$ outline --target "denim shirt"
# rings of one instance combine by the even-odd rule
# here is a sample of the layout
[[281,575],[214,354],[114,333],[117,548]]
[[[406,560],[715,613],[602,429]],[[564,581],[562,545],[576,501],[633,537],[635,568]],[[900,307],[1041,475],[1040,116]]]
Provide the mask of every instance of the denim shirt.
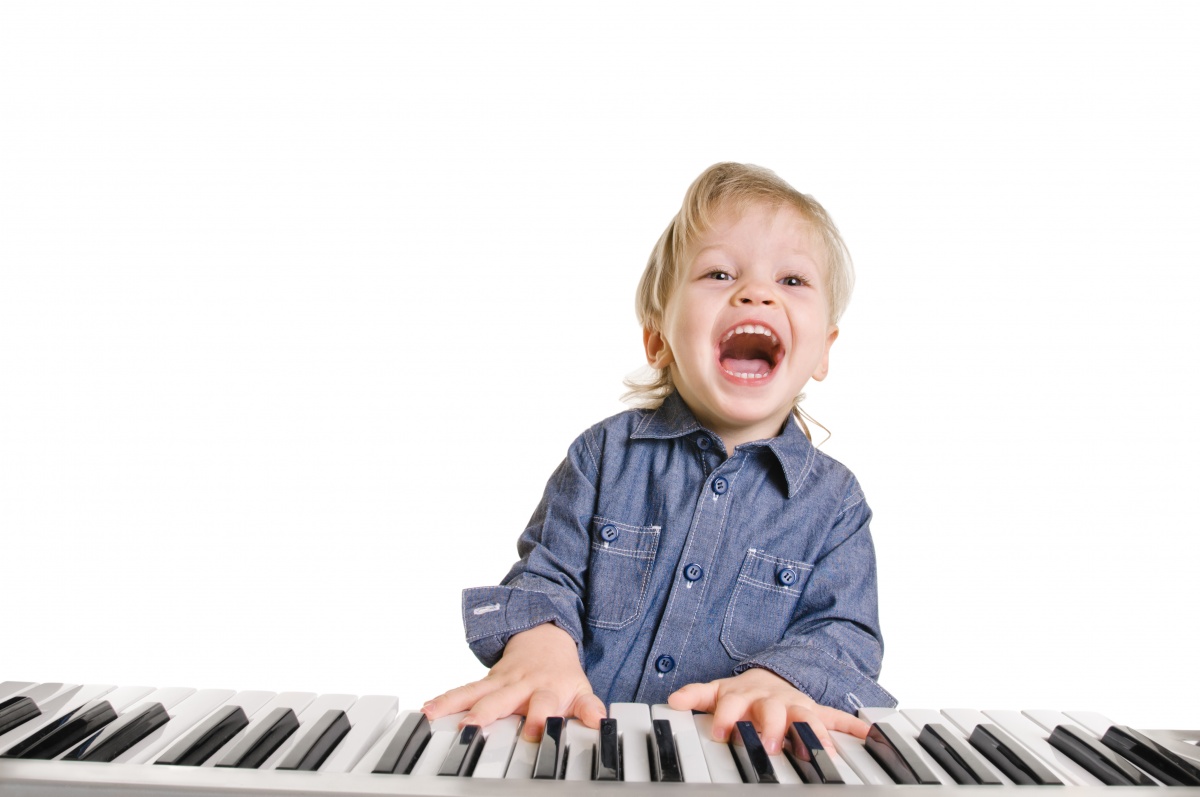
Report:
[[875,556],[869,528],[871,513],[855,477],[841,464],[817,450],[790,416],[778,437],[740,445],[727,457],[721,439],[701,426],[676,393],[655,410],[628,410],[591,427],[573,442],[518,543],[519,559],[499,586],[468,589],[463,592],[463,615],[468,644],[486,667],[497,663],[511,634],[550,621],[575,638],[585,670],[598,697],[605,702],[663,703],[675,689],[761,667],[778,674],[819,703],[854,712],[861,706],[895,706],[896,700],[877,684],[883,648],[878,619]]

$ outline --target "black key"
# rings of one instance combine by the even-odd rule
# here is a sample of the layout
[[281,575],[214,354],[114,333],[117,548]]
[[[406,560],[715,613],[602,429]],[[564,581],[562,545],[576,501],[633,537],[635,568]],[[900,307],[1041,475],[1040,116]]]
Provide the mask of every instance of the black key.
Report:
[[1049,743],[1087,771],[1107,785],[1140,786],[1155,786],[1154,781],[1100,743],[1096,738],[1074,725],[1064,724],[1056,727],[1048,738]]
[[431,737],[431,728],[427,718],[423,713],[417,712],[406,717],[393,736],[384,752],[372,771],[378,774],[409,774]]
[[737,721],[731,731],[728,744],[733,753],[744,782],[749,783],[778,783],[778,779],[760,738],[750,721]]
[[930,768],[920,758],[908,743],[893,726],[885,722],[877,722],[871,726],[864,744],[868,751],[893,779],[897,784],[922,785],[939,785],[940,781]]
[[535,762],[532,775],[533,779],[561,779],[565,765],[565,720],[561,717],[548,717],[545,726]]
[[286,770],[316,771],[334,748],[351,728],[346,712],[342,710],[331,709],[316,721],[305,737],[301,739],[278,766],[277,769]]
[[472,772],[483,748],[484,738],[480,725],[469,725],[462,727],[457,738],[452,744],[443,761],[438,773],[442,776],[454,776],[469,777]]
[[1063,785],[1061,781],[1042,764],[1038,759],[1028,752],[1008,734],[997,726],[990,723],[982,723],[976,726],[969,739],[970,743],[1017,785]]
[[959,785],[1003,785],[1002,781],[998,779],[977,755],[956,735],[940,724],[931,723],[925,725],[918,737],[918,742],[947,772]]
[[833,763],[832,756],[825,749],[808,723],[804,722],[794,722],[789,726],[786,742],[785,753],[799,772],[806,783],[813,784],[845,784],[843,779]]
[[601,719],[599,734],[599,742],[593,759],[592,780],[613,781],[622,780],[620,741],[618,731],[617,720],[610,718]]
[[221,747],[240,731],[248,725],[249,721],[242,706],[229,705],[218,709],[174,746],[163,755],[156,760],[155,764],[185,766],[200,766]]
[[131,711],[121,716],[98,733],[66,754],[62,760],[72,760],[102,762],[110,762],[147,736],[151,732],[165,724],[170,718],[163,704],[155,702],[145,705],[135,711]]
[[1142,733],[1128,726],[1112,726],[1105,733],[1101,740],[1103,744],[1117,752],[1168,786],[1200,786],[1200,768]]
[[87,703],[39,730],[4,753],[3,757],[34,759],[53,759],[75,746],[92,734],[117,718],[117,714],[108,701],[98,700]]
[[279,746],[297,730],[300,723],[293,709],[284,707],[280,707],[273,710],[260,721],[256,723],[255,729],[214,764],[218,767],[257,768],[277,750]]
[[27,696],[16,696],[0,702],[0,736],[8,732],[8,731],[41,714],[40,710],[33,699]]
[[649,737],[651,763],[655,782],[683,782],[682,768],[669,720],[652,720],[652,732]]

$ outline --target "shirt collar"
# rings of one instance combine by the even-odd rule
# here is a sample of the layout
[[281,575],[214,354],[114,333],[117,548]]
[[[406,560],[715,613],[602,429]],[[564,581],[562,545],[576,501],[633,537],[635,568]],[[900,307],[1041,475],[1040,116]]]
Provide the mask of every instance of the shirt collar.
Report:
[[[764,447],[773,453],[785,476],[788,499],[794,496],[812,468],[816,450],[793,416],[789,415],[780,434],[771,439],[745,445]],[[716,436],[700,424],[677,392],[673,391],[658,408],[646,412],[641,421],[630,435],[630,439],[668,439],[681,437],[700,431]]]

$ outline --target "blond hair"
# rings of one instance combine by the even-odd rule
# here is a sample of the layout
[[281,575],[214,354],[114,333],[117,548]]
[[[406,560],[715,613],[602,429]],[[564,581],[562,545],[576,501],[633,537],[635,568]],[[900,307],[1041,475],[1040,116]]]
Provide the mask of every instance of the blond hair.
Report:
[[[817,232],[825,253],[825,280],[831,324],[836,324],[848,304],[854,283],[853,269],[849,254],[838,230],[828,213],[815,199],[798,191],[772,171],[755,165],[725,162],[708,167],[688,188],[681,209],[671,221],[654,247],[637,289],[635,306],[638,320],[644,328],[660,330],[667,304],[687,263],[683,262],[699,236],[710,230],[715,216],[726,209],[740,214],[751,204],[764,203],[774,207],[791,207],[810,223]],[[647,368],[650,377],[631,376],[624,381],[629,391],[621,398],[633,406],[655,408],[675,390],[668,368]],[[799,406],[803,393],[796,397],[795,413],[806,433],[805,416]]]

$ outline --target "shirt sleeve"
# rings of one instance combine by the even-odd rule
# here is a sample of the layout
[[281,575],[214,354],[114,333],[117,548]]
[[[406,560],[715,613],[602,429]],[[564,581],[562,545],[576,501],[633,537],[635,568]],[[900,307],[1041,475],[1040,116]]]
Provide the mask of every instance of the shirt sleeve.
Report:
[[786,679],[817,702],[853,713],[863,706],[895,707],[897,700],[876,682],[881,668],[883,644],[879,626],[875,553],[869,529],[872,513],[855,483],[839,514],[830,537],[831,545],[814,565],[797,612],[780,642],[755,654],[734,667],[735,675],[753,667],[765,668]]
[[519,561],[514,565],[499,586],[467,589],[463,593],[462,612],[467,642],[479,660],[490,668],[499,660],[510,637],[519,632],[550,621],[572,636],[582,657],[583,622],[585,583],[590,545],[588,526],[595,510],[598,467],[598,447],[589,429],[573,443],[566,458],[551,476],[540,503],[518,542]]

